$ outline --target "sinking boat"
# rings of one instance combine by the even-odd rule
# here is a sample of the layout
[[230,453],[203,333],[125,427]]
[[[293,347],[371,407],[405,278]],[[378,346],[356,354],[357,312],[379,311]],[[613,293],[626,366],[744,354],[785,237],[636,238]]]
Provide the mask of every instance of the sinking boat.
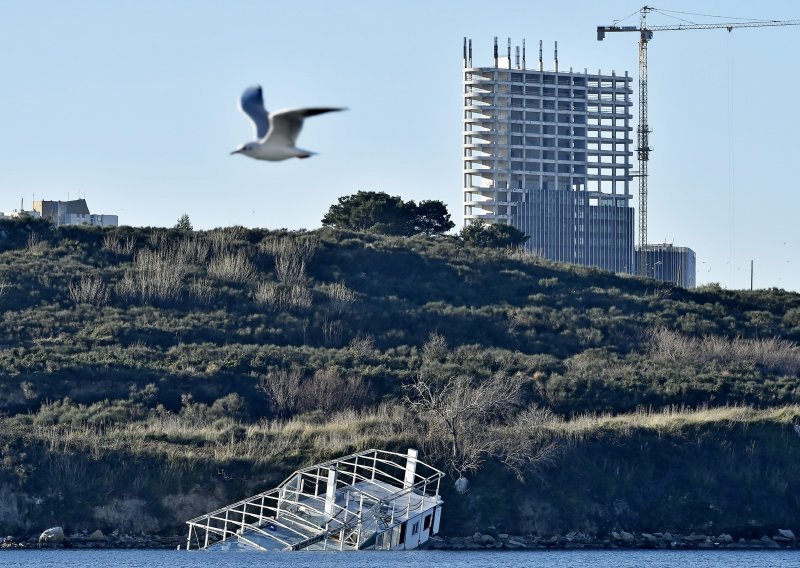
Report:
[[410,448],[406,454],[371,449],[297,470],[277,487],[188,521],[187,549],[282,551],[313,550],[408,550],[418,547],[439,531],[442,501],[439,492],[443,472],[418,460],[418,451]]

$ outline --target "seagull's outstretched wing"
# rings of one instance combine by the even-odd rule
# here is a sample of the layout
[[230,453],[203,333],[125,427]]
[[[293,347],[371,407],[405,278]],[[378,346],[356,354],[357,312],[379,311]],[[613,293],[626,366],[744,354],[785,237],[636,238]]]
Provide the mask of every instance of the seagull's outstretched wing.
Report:
[[270,129],[266,137],[262,142],[293,147],[300,132],[305,118],[329,112],[347,110],[343,108],[321,107],[319,108],[307,108],[282,110],[274,112],[269,115],[270,125]]
[[259,140],[267,134],[269,127],[269,115],[264,106],[261,86],[253,86],[246,89],[241,96],[239,108],[243,112],[252,120],[255,126],[256,136]]

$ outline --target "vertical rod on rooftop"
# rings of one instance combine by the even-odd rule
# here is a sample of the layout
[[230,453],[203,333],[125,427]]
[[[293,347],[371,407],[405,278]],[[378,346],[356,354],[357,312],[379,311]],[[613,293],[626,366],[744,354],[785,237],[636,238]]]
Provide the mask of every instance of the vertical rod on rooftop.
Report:
[[223,541],[226,540],[227,536],[227,531],[228,531],[227,527],[229,514],[229,509],[226,509],[225,514],[223,530]]
[[543,44],[542,40],[540,40],[539,49],[539,72],[543,71]]
[[371,479],[375,481],[376,474],[377,456],[377,452],[376,452],[374,453],[373,454],[373,459],[372,474]]
[[392,509],[390,517],[390,525],[393,525],[394,523],[395,511],[396,501],[394,498],[392,501]]
[[187,538],[187,543],[186,548],[187,552],[190,548],[190,545],[192,533],[194,526],[192,525],[190,525],[189,532]]
[[211,519],[210,516],[207,516],[207,522],[205,532],[204,545],[204,549],[208,547],[209,536],[210,522]]
[[261,498],[261,502],[259,512],[259,525],[263,524],[264,519],[263,515],[264,509],[265,498],[263,495]]
[[343,527],[340,531],[339,538],[339,551],[343,550],[344,542],[344,529]]

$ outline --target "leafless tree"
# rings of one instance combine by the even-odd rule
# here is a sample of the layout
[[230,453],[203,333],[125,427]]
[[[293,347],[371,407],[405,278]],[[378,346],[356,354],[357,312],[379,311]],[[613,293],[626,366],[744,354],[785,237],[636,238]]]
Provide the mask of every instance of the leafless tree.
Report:
[[293,366],[289,369],[279,369],[271,372],[260,379],[260,389],[266,394],[273,409],[280,417],[285,418],[290,416],[296,411],[301,393],[301,386],[304,376],[303,370],[297,366]]
[[353,338],[348,345],[348,349],[357,355],[363,357],[373,353],[376,348],[374,338],[371,334],[364,336],[358,336]]
[[499,455],[503,447],[502,436],[492,429],[492,424],[501,425],[519,405],[521,396],[521,377],[498,373],[487,380],[478,381],[466,376],[456,376],[442,382],[428,376],[423,371],[416,380],[405,387],[404,403],[427,422],[432,451],[438,461],[442,461],[453,475],[461,477],[466,473],[477,471],[487,458]]
[[256,271],[254,266],[244,251],[234,251],[215,254],[211,259],[208,265],[208,274],[222,280],[226,280],[243,283],[250,281],[255,275]]
[[298,284],[287,286],[270,282],[263,281],[258,283],[253,291],[253,298],[256,304],[261,307],[276,311],[292,309],[296,309],[301,310],[310,308],[313,301],[313,296],[311,291],[303,285]]
[[436,332],[432,332],[429,337],[428,341],[424,345],[422,350],[423,352],[423,358],[427,361],[439,359],[447,353],[448,349],[447,341],[444,336]]
[[343,314],[351,304],[355,302],[356,297],[355,293],[342,282],[337,282],[327,287],[327,293],[329,297],[329,302],[330,308],[334,314],[339,315]]
[[97,306],[102,306],[108,303],[110,298],[110,291],[100,277],[83,276],[78,280],[73,280],[68,286],[68,296],[77,304],[89,304]]
[[261,245],[262,250],[271,255],[274,259],[276,277],[281,283],[289,285],[305,283],[307,262],[313,257],[319,247],[319,241],[315,237],[307,236],[287,236],[266,240]]
[[194,278],[189,287],[192,298],[198,303],[204,305],[209,305],[213,302],[217,295],[217,291],[212,282],[206,278]]
[[519,414],[505,427],[496,432],[498,437],[499,445],[498,457],[516,476],[520,481],[524,481],[524,474],[531,469],[535,470],[547,466],[552,465],[564,446],[563,440],[550,426],[558,420],[549,409],[536,406],[532,406]]
[[369,397],[367,388],[361,376],[346,376],[334,369],[328,368],[319,370],[310,378],[306,380],[303,384],[300,406],[301,410],[306,411],[319,410],[326,414],[347,409],[354,409],[358,410],[364,407]]
[[104,237],[102,245],[103,250],[107,250],[115,254],[124,255],[131,255],[135,249],[136,241],[134,237],[130,236],[123,240],[115,233],[108,232]]

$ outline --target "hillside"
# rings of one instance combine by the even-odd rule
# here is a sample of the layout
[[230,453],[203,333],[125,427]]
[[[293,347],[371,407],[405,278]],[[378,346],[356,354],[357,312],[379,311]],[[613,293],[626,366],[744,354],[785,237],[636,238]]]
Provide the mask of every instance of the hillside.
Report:
[[[370,446],[401,448],[414,444],[436,455],[437,429],[402,403],[403,387],[423,375],[439,386],[457,376],[476,386],[500,376],[517,381],[521,391],[513,409],[485,425],[499,438],[552,449],[539,463],[518,468],[519,478],[501,465],[509,448],[485,455],[466,496],[447,493],[445,532],[465,534],[492,524],[513,532],[607,531],[616,526],[639,530],[716,528],[743,533],[781,525],[799,517],[800,441],[791,428],[800,417],[800,295],[777,290],[734,293],[711,286],[693,291],[584,268],[561,266],[522,253],[469,247],[452,237],[388,237],[328,230],[300,233],[230,228],[206,232],[128,228],[97,230],[4,221],[0,233],[0,533],[32,533],[54,524],[83,529],[159,532],[181,530],[182,521],[199,512],[266,487],[300,464]],[[490,513],[484,501],[498,491],[518,505]],[[543,409],[534,422],[521,419]]]

